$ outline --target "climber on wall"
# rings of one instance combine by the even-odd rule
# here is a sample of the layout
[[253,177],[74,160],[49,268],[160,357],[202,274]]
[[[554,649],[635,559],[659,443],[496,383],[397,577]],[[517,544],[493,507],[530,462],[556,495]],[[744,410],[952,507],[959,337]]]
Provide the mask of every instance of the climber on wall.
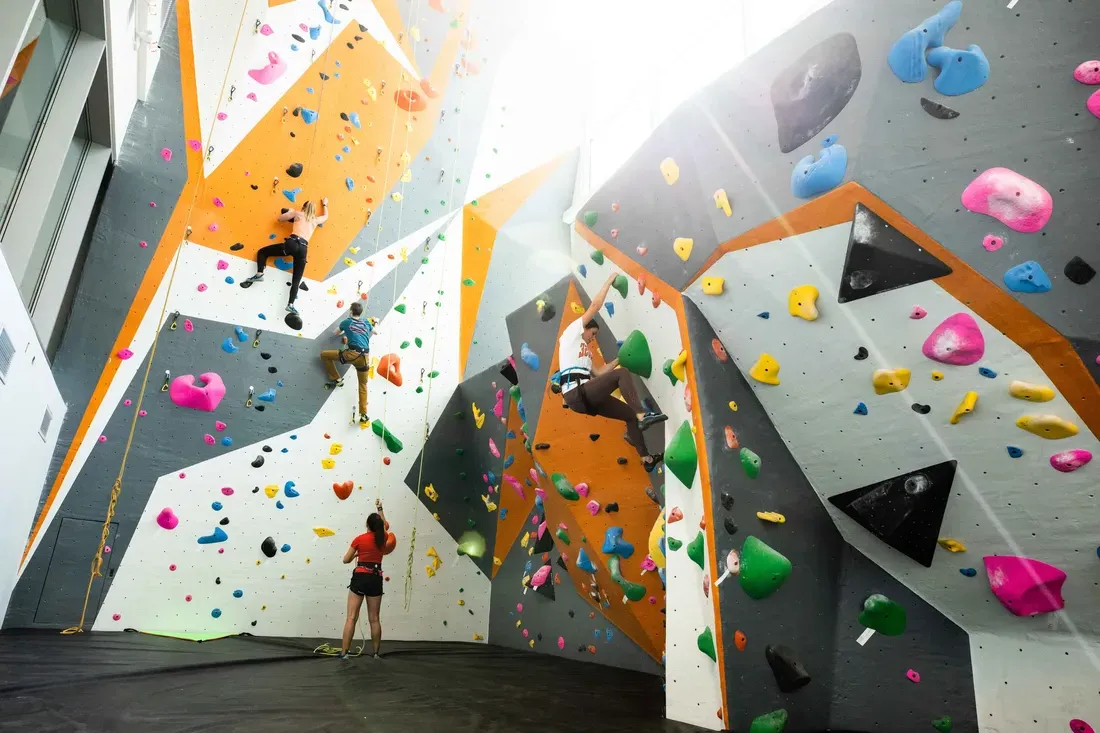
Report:
[[353,365],[357,374],[360,423],[365,424],[369,422],[367,411],[367,383],[369,371],[369,341],[375,331],[373,319],[362,319],[363,307],[362,302],[356,301],[351,304],[350,309],[351,317],[344,319],[335,330],[335,334],[343,337],[344,348],[337,350],[323,350],[320,355],[330,378],[325,387],[331,389],[342,385],[343,381],[336,367],[336,362]]
[[348,564],[357,558],[357,564],[348,587],[347,614],[342,637],[342,649],[338,657],[346,660],[364,597],[366,599],[374,658],[381,658],[379,653],[382,631],[380,620],[380,609],[383,591],[382,557],[392,552],[396,545],[395,535],[389,531],[389,523],[385,519],[381,499],[376,499],[376,512],[369,515],[366,521],[368,531],[355,537],[343,558],[343,563]]
[[287,311],[295,314],[299,313],[294,305],[306,265],[308,244],[310,238],[318,226],[324,223],[328,218],[328,198],[321,198],[322,211],[319,216],[312,201],[306,201],[300,210],[290,209],[282,211],[277,221],[292,223],[292,233],[281,243],[260,248],[256,255],[257,273],[243,282],[242,286],[247,287],[256,282],[262,281],[267,259],[271,257],[283,256],[292,258],[293,264],[292,280]]
[[[603,305],[617,273],[612,272],[583,315],[565,328],[559,340],[559,361],[561,393],[566,407],[581,414],[602,416],[625,422],[627,430],[625,437],[642,458],[646,471],[651,472],[663,459],[663,453],[649,454],[642,431],[668,419],[664,414],[648,411],[642,406],[631,373],[618,365],[617,359],[601,367],[594,367],[590,345],[593,344],[600,327],[595,317]],[[613,395],[617,389],[623,397],[622,402]]]

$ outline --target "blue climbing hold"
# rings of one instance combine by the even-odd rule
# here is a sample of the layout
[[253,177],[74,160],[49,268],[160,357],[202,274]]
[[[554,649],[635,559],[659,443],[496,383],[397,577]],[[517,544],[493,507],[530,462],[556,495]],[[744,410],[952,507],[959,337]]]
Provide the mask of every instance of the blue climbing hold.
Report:
[[305,108],[301,108],[300,112],[303,120],[307,125],[311,124],[317,120],[318,116],[318,112]]
[[504,520],[507,516],[507,508],[501,508],[499,514],[499,518],[500,520]]
[[609,642],[613,636],[613,630],[610,626],[605,629],[605,640]]
[[274,388],[270,388],[256,398],[265,402],[271,403],[275,402],[276,392]]
[[284,509],[284,505],[281,500],[277,500],[276,505],[277,509]]
[[343,160],[342,156],[338,154],[337,154],[333,157],[335,157],[335,160],[339,162]]
[[284,495],[289,498],[294,498],[299,496],[300,492],[296,490],[294,481],[287,481],[284,485]]
[[286,448],[282,448],[281,451],[283,454],[288,453],[288,449]]
[[576,567],[586,572],[591,573],[597,572],[595,567],[583,548],[579,548],[576,563]]
[[496,477],[493,471],[487,471],[486,474],[489,484],[496,485]]
[[526,422],[527,421],[525,409],[524,404],[521,397],[521,399],[517,401],[517,410],[522,422]]
[[281,388],[285,385],[284,384],[282,380],[278,380],[276,384],[277,388]]
[[605,302],[605,308],[609,316],[614,316],[614,304],[610,302]]
[[765,320],[770,319],[770,312],[766,311],[757,314],[757,317]]
[[293,261],[289,259],[283,258],[277,258],[274,262],[274,264],[279,270],[288,272],[292,270],[293,266]]
[[343,146],[342,148],[342,152],[345,153],[351,153],[350,146]]
[[978,371],[981,376],[992,379],[997,377],[997,372],[988,368],[984,367],[979,367]]
[[214,608],[211,612],[211,616],[216,619],[217,618],[218,618],[222,615],[222,611],[218,608]]
[[533,560],[528,560],[525,565],[523,574],[528,577],[531,573],[533,568]]
[[262,313],[258,313],[258,318],[262,320],[266,320],[266,316]]
[[845,174],[847,165],[847,152],[844,146],[830,142],[835,139],[834,135],[822,142],[823,148],[816,160],[812,155],[804,157],[794,167],[791,177],[791,190],[793,195],[799,198],[808,199],[828,191],[838,186]]
[[233,442],[232,438],[228,436],[222,438],[221,442],[222,446],[227,447],[232,446]]
[[320,24],[317,26],[309,27],[308,31],[310,36],[311,40],[318,40],[320,36],[321,28]]
[[975,577],[977,573],[976,569],[967,567],[968,568],[960,568],[959,572],[963,575],[967,577]]
[[528,367],[534,371],[538,371],[539,369],[540,361],[538,356],[529,346],[527,342],[524,342],[521,347],[521,358]]
[[509,468],[514,462],[514,455],[508,454],[505,458],[503,465],[503,470]]
[[235,283],[235,279],[231,276],[226,276],[224,280],[227,284],[233,284]]
[[307,87],[306,89],[307,93],[312,94],[314,93],[314,89],[311,87]]
[[299,193],[301,193],[301,188],[297,188],[288,190],[286,189],[282,190],[283,195],[292,203],[296,203],[296,198]]
[[987,58],[979,46],[972,44],[965,50],[942,47],[934,49],[927,56],[928,63],[940,71],[934,83],[936,91],[946,96],[960,96],[978,89],[987,81],[990,73],[990,66]]
[[299,48],[297,44],[297,43],[292,43],[290,47],[292,51],[298,52]]
[[283,544],[280,549],[283,553],[287,553],[291,550],[291,546],[288,544]]
[[361,121],[358,112],[350,112],[348,116],[350,121],[353,126],[357,128],[361,128]]
[[1020,458],[1023,454],[1023,450],[1015,446],[1007,446],[1007,452],[1010,457],[1015,458]]
[[586,277],[587,275],[587,270],[586,265],[582,264],[578,266],[578,272],[582,277]]
[[297,440],[297,437],[299,437],[295,434],[293,434],[289,436],[291,440]]
[[223,504],[219,501],[214,501],[211,505],[212,509],[216,511],[220,511],[223,507]]
[[355,184],[354,180],[350,177],[346,177],[345,182],[346,187],[349,192],[353,192],[355,188]]
[[601,549],[603,553],[617,555],[623,559],[628,559],[633,555],[634,549],[633,545],[623,539],[623,533],[624,531],[622,527],[613,526],[608,528],[605,534],[604,542]]
[[200,544],[211,544],[223,542],[227,540],[228,536],[224,530],[220,527],[216,527],[211,535],[199,537],[197,541]]
[[868,408],[864,402],[859,402],[854,410],[854,414],[859,415],[868,415]]
[[242,343],[248,340],[248,335],[242,327],[238,326],[235,328],[235,332],[238,339]]
[[902,81],[908,83],[916,83],[924,80],[927,74],[926,61],[926,53],[928,49],[942,46],[947,32],[952,28],[961,16],[962,4],[960,0],[954,0],[934,15],[926,19],[921,25],[904,33],[893,45],[888,54],[888,64],[895,75]]
[[543,505],[543,500],[541,496],[540,495],[536,495],[535,501],[535,505],[541,508]]
[[325,21],[331,24],[339,24],[342,22],[333,17],[324,0],[318,0],[317,4],[323,12]]
[[222,344],[222,348],[224,352],[231,353],[235,353],[239,350],[237,346],[233,343],[232,337],[226,337]]
[[239,598],[243,597],[243,590],[239,589],[237,589],[233,591],[233,595],[235,598]]
[[1051,288],[1051,281],[1038,262],[1031,260],[1015,266],[1006,271],[1003,280],[1010,291],[1023,293],[1039,293],[1048,292]]

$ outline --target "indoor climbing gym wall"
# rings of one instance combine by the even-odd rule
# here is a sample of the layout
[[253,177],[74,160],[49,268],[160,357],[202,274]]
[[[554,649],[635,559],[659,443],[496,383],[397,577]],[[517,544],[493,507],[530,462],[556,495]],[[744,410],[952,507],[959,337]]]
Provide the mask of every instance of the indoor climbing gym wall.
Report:
[[[1090,731],[1100,717],[1100,618],[1096,614],[1095,455],[1100,424],[1100,324],[1089,315],[1097,305],[1092,166],[1100,133],[1097,50],[1089,44],[1100,19],[1082,3],[1009,3],[836,0],[697,93],[669,116],[621,169],[590,197],[578,196],[574,269],[589,294],[599,287],[609,264],[633,278],[657,312],[672,302],[678,327],[658,329],[652,315],[635,325],[648,338],[654,371],[664,360],[667,383],[686,382],[675,399],[659,397],[668,420],[664,504],[669,581],[693,534],[690,505],[673,493],[690,443],[692,468],[701,474],[705,579],[690,610],[670,586],[666,670],[670,698],[681,669],[714,656],[722,693],[721,724],[733,730]],[[717,599],[718,622],[712,630],[698,612],[708,591]],[[673,401],[692,407],[685,433],[676,433]],[[616,301],[609,325],[629,312]]]

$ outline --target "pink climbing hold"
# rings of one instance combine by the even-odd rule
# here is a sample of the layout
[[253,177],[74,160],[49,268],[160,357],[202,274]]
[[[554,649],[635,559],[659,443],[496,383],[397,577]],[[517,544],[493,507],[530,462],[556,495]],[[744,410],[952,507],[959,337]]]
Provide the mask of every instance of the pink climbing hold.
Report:
[[177,567],[176,564],[172,564],[169,566],[169,570],[173,572],[176,571]]
[[142,409],[143,410],[139,410],[139,417],[144,417],[148,415],[148,413],[146,410]]
[[1086,103],[1086,107],[1091,114],[1100,119],[1100,90],[1096,90],[1088,99]]
[[98,439],[98,442],[103,443],[107,442],[107,438],[106,435],[100,435]]
[[222,121],[226,120],[228,116],[227,114],[223,112],[219,112],[217,115],[217,120]]
[[544,565],[537,570],[533,575],[530,582],[532,588],[536,589],[546,583],[550,575],[552,569],[551,565]]
[[987,234],[983,239],[982,245],[985,250],[989,252],[993,252],[998,250],[1004,245],[1004,240],[1002,237],[992,234]]
[[496,402],[493,408],[493,414],[498,417],[503,417],[503,390],[499,389],[496,394]]
[[142,248],[147,248],[148,246],[148,242],[144,240],[143,240],[139,242],[139,246]]
[[648,597],[648,601],[651,605],[655,605],[657,601],[657,599],[653,596]]
[[213,199],[213,203],[215,207],[221,208],[225,206],[224,201],[219,197],[215,196]]
[[927,311],[919,306],[914,306],[909,314],[909,318],[916,320],[922,319],[927,316]]
[[116,353],[117,357],[121,360],[128,360],[133,356],[133,352],[127,348],[123,348]]
[[524,628],[526,629],[522,629],[522,634],[524,638],[528,638],[529,637],[529,633],[528,629]]
[[1072,733],[1095,733],[1094,728],[1088,723],[1083,720],[1074,718],[1069,723],[1069,728]]
[[165,508],[161,510],[156,519],[157,522],[160,527],[166,530],[174,530],[178,525],[179,519],[171,508]]
[[493,439],[489,437],[488,442],[490,451],[494,457],[498,458],[502,457],[501,456],[500,452]]
[[185,596],[185,601],[187,602],[191,602],[192,600],[192,596],[189,594]]
[[1067,473],[1072,472],[1082,467],[1087,464],[1092,460],[1093,456],[1090,451],[1083,449],[1073,449],[1052,455],[1049,460],[1052,467],[1059,472]]
[[155,201],[151,201],[150,200],[149,205],[152,208],[156,208],[157,206],[157,205]]
[[271,26],[265,23],[260,27],[260,33],[265,36],[271,36],[274,32]]
[[221,487],[221,493],[226,496],[231,496],[235,493],[233,488],[229,487]]
[[122,617],[120,613],[114,613],[111,618],[115,621],[119,621]]
[[506,473],[503,477],[518,495],[521,500],[525,500],[525,492],[521,483],[514,477]]
[[307,33],[309,29],[307,25],[300,23],[299,25],[299,29],[303,31],[307,31]]
[[529,475],[533,483],[537,485],[538,483],[538,476],[534,468],[530,468],[529,471]]
[[259,83],[264,85],[268,85],[273,83],[281,77],[285,72],[287,67],[285,62],[274,52],[269,52],[268,57],[269,65],[256,69],[252,69],[248,71],[249,76]]
[[103,549],[104,554],[110,554],[112,550],[110,545],[105,545]]
[[709,574],[704,574],[702,581],[702,587],[703,593],[706,598],[709,598],[710,591],[710,587],[711,583]]
[[215,373],[209,372],[201,374],[198,378],[204,383],[202,387],[196,386],[196,376],[188,374],[180,376],[173,380],[170,386],[169,393],[171,399],[177,406],[209,412],[214,411],[225,395],[226,389],[221,377]]
[[610,232],[613,239],[618,237],[619,230],[616,228],[612,228]]
[[908,669],[906,673],[907,678],[914,683],[918,683],[921,681],[921,677],[919,673],[912,669]]
[[218,231],[218,224],[215,222],[212,223],[208,225],[208,230],[212,232],[214,232]]
[[212,435],[208,434],[204,434],[203,440],[209,445],[214,445],[216,441]]
[[171,162],[173,154],[171,148],[163,148],[161,151],[161,157],[167,162]]
[[127,407],[132,405],[132,400],[130,399],[125,399],[123,403]]
[[197,291],[200,292],[205,292],[208,288],[208,286],[204,283],[200,283],[197,287]]
[[183,479],[187,478],[186,477],[186,473],[182,472],[178,474],[178,478]]
[[190,319],[185,319],[184,326],[184,330],[187,332],[194,332],[194,325]]
[[227,426],[224,422],[218,420],[214,422],[216,431],[220,432],[225,430]]
[[591,516],[597,516],[599,513],[601,507],[600,503],[595,500],[591,500],[587,503],[586,507],[589,512]]
[[200,152],[202,148],[201,142],[196,139],[188,139],[188,145],[191,150],[196,152]]
[[968,210],[991,216],[1015,231],[1030,233],[1039,231],[1049,222],[1053,209],[1053,201],[1048,191],[1039,184],[1009,169],[997,167],[986,170],[967,186],[962,195],[962,203]]
[[574,488],[581,497],[588,497],[590,489],[586,482],[582,482],[575,485]]
[[256,94],[252,92],[251,92],[246,95],[246,98],[250,100],[250,101],[257,102],[258,98]]
[[541,539],[541,538],[545,533],[547,529],[547,523],[543,520],[538,527],[537,533],[537,537]]
[[1006,609],[1018,616],[1031,616],[1060,610],[1065,606],[1061,594],[1061,588],[1067,577],[1064,571],[1041,561],[1015,556],[987,556],[983,558],[991,590]]
[[983,357],[985,349],[985,340],[976,322],[969,314],[957,313],[944,320],[925,341],[922,347],[922,353],[928,358],[941,363],[959,366],[973,365]]
[[1073,75],[1078,82],[1089,85],[1096,85],[1100,84],[1100,60],[1090,60],[1081,64],[1074,70]]
[[540,487],[536,486],[535,491],[536,497],[545,500],[546,494],[545,490]]
[[229,263],[224,260],[219,260],[216,265],[216,269],[220,271],[228,269]]
[[516,607],[517,612],[522,613],[523,611],[523,605],[522,603],[518,603],[517,602]]
[[564,637],[559,636],[557,642],[558,647],[560,650],[564,650],[565,646],[565,642]]
[[642,572],[648,572],[655,571],[657,567],[652,557],[647,554],[641,561],[640,565]]
[[224,548],[219,548],[218,553],[219,554],[224,554]]

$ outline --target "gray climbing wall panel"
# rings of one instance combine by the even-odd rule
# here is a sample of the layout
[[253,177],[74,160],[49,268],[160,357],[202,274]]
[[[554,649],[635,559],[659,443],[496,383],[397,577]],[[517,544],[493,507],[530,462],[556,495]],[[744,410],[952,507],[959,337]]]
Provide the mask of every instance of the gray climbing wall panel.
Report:
[[[555,349],[569,285],[569,278],[563,278],[545,291],[545,302],[554,306],[556,313],[554,317],[544,322],[536,308],[534,299],[509,314],[506,320],[511,346],[511,353],[514,357],[528,428],[527,433],[531,438],[535,435],[546,383],[551,373],[552,356]],[[539,357],[539,369],[535,372],[520,359],[521,348],[525,342]]]

